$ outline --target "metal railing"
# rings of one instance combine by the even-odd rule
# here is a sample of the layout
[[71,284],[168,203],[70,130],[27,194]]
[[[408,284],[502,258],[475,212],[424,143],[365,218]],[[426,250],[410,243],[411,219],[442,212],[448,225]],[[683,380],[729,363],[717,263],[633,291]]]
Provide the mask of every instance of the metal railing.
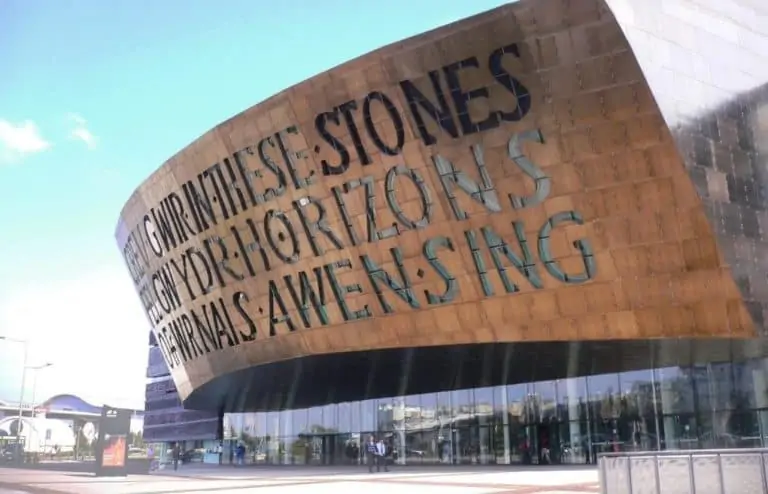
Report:
[[598,458],[601,494],[768,494],[768,448],[755,449],[689,450],[680,450],[615,453],[601,453]]

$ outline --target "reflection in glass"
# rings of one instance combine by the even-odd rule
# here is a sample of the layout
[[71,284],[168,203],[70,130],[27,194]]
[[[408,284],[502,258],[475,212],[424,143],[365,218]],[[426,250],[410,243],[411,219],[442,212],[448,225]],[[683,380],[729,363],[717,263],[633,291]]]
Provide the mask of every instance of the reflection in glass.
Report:
[[509,419],[510,418],[508,401],[507,386],[497,386],[493,388],[494,404],[494,411],[492,432],[493,456],[495,463],[502,464],[507,464],[511,463],[510,452]]
[[290,435],[293,433],[298,434],[302,434],[308,431],[308,409],[298,409],[295,410],[284,412],[290,416],[291,428],[286,428],[288,420],[284,421],[283,427],[286,431],[286,435]]
[[437,416],[438,420],[442,423],[450,423],[452,416],[451,396],[450,392],[436,392],[437,398]]
[[377,420],[377,426],[376,430],[381,431],[392,431],[394,428],[394,410],[393,401],[390,397],[389,399],[382,399],[376,400]]
[[697,449],[699,442],[696,417],[692,414],[684,414],[682,415],[669,415],[664,417],[663,422],[663,434],[662,447],[665,449]]
[[366,433],[370,433],[376,431],[377,421],[377,417],[376,400],[364,400],[360,402],[360,415],[361,421],[360,430]]
[[255,420],[254,418],[255,427],[255,435],[260,436],[265,436],[267,433],[267,427],[266,423],[267,415],[265,412],[253,413]]
[[768,445],[768,359],[749,362],[750,373],[743,373],[742,381],[740,387],[749,397],[748,401],[750,409],[758,409],[757,416],[761,447]]
[[587,390],[589,394],[589,408],[590,422],[589,426],[591,446],[588,454],[590,462],[593,462],[596,455],[603,452],[619,451],[626,447],[619,434],[619,418],[621,410],[621,400],[619,394],[619,383],[618,374],[603,374],[587,377]]
[[417,457],[420,463],[438,463],[441,457],[439,450],[441,428],[438,411],[438,393],[420,394],[422,430],[418,442],[418,446],[413,449],[412,456]]
[[410,395],[395,399],[395,421],[396,447],[394,453],[394,461],[400,464],[411,463],[422,463],[425,444],[422,444],[422,433],[429,425],[430,415],[424,413],[420,395]]
[[662,410],[662,414],[691,413],[694,411],[693,388],[691,380],[691,371],[674,367],[672,368],[661,368],[654,371],[656,381],[660,391]]
[[555,452],[559,457],[561,463],[590,463],[589,450],[589,440],[590,432],[588,406],[589,398],[586,385],[586,378],[581,377],[560,380],[556,381],[559,416],[564,424],[560,429],[560,451]]
[[474,390],[474,400],[475,416],[479,424],[492,424],[495,409],[494,404],[494,387],[483,387]]
[[658,405],[653,373],[649,370],[623,372],[620,376],[621,402],[618,427],[619,441],[624,445],[623,450],[651,450],[660,448]]
[[485,465],[495,463],[495,454],[493,441],[494,437],[494,429],[492,425],[486,424],[478,426],[478,433],[479,448],[477,452],[478,456],[477,458],[479,463]]
[[265,444],[266,454],[265,462],[269,464],[279,464],[280,460],[280,449],[279,445],[280,431],[280,418],[281,412],[268,412],[266,421],[267,429],[267,433],[265,437],[266,445]]
[[453,411],[450,392],[437,392],[437,403],[436,446],[438,461],[445,464],[454,464],[454,438],[452,433]]
[[319,434],[323,432],[323,411],[322,407],[312,407],[307,410],[307,425],[305,429],[300,432],[305,432],[311,434]]
[[474,419],[474,413],[473,390],[469,389],[451,391],[451,402],[453,413],[452,413],[456,426],[463,426]]
[[475,409],[473,401],[473,390],[469,389],[456,390],[451,392],[452,417],[451,424],[451,458],[453,463],[458,464],[467,464],[476,463],[477,451],[479,448],[477,436],[478,432],[476,426]]
[[399,464],[500,464],[593,463],[600,452],[669,449],[751,447],[765,446],[768,435],[768,359],[750,362],[639,370],[566,379],[367,400],[278,412],[224,414],[223,421],[224,463],[229,463],[236,444],[243,444],[247,449],[246,463],[313,465],[362,464],[362,446],[369,433],[390,444],[393,461]]
[[722,364],[711,364],[706,366],[708,381],[708,390],[711,397],[710,402],[713,410],[717,411],[734,410],[742,410],[746,409],[746,396],[742,396],[741,392],[734,386],[734,376],[733,371],[743,368],[740,366],[735,366],[720,363]]
[[279,459],[280,464],[288,465],[294,463],[303,463],[304,455],[300,454],[296,441],[296,437],[306,428],[307,420],[307,409],[300,409],[281,413],[280,422],[280,431],[278,451]]
[[587,376],[587,388],[590,398],[590,412],[592,417],[597,421],[606,420],[612,420],[618,417],[620,406],[619,395],[619,383],[618,374],[602,374],[604,375]]
[[325,432],[339,432],[337,421],[337,416],[336,416],[338,407],[335,405],[327,405],[322,408],[322,426]]
[[507,386],[507,402],[508,412],[511,418],[518,424],[524,424],[529,422],[528,403],[528,384],[517,384],[513,385]]
[[544,381],[533,384],[533,404],[532,417],[535,422],[549,422],[557,420],[557,402],[556,381]]
[[337,404],[337,429],[341,432],[359,431],[359,420],[357,424],[353,423],[351,408],[351,404],[348,402]]
[[361,408],[362,403],[357,401],[349,403],[351,421],[350,422],[350,426],[349,428],[351,432],[363,431],[367,430],[363,426],[363,422],[361,413],[362,407]]

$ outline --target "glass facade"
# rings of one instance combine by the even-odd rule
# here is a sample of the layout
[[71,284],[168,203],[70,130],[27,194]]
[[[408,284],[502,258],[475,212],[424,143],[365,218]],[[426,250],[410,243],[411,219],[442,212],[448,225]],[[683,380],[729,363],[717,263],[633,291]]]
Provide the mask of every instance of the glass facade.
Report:
[[155,339],[150,332],[150,345],[148,358],[147,379],[145,390],[145,405],[143,437],[146,442],[165,443],[165,446],[156,448],[157,451],[166,450],[169,444],[178,442],[185,450],[202,449],[205,440],[215,440],[219,433],[219,415],[214,412],[204,412],[184,409],[180,399],[175,385]]
[[397,464],[497,464],[592,463],[599,452],[641,450],[746,447],[765,446],[768,439],[768,360],[755,360],[736,363],[710,364],[691,367],[669,367],[500,386],[457,390],[342,403],[303,409],[270,412],[225,414],[223,418],[224,463],[235,462],[234,447],[245,444],[247,463],[274,464],[360,464],[363,460],[360,445],[369,434],[390,443]]

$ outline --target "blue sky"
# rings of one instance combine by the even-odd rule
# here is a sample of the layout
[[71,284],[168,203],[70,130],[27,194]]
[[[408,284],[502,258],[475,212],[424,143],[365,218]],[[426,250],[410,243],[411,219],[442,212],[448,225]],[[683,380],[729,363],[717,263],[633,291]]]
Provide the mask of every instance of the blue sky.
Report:
[[[37,397],[71,391],[93,401],[142,406],[148,326],[112,236],[121,207],[135,187],[169,157],[219,122],[304,79],[385,44],[505,3],[491,0],[393,0],[382,2],[348,0],[261,2],[254,0],[110,0],[4,0],[0,19],[0,217],[4,236],[0,246],[0,334],[31,339],[31,365],[50,360],[55,364],[38,377]],[[21,361],[19,348],[0,341],[0,399],[18,400]]]

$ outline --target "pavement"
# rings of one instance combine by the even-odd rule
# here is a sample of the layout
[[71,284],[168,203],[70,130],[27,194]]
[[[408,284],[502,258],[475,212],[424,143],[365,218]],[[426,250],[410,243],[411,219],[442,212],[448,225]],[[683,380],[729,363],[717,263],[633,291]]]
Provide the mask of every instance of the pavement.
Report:
[[13,469],[0,468],[0,494],[170,494],[174,493],[213,494],[241,494],[245,492],[284,494],[312,494],[364,492],[368,494],[391,494],[394,488],[401,494],[560,494],[599,493],[598,473],[595,467],[578,466],[504,467],[449,468],[445,467],[394,467],[387,472],[369,474],[365,467],[267,467],[191,466],[185,465],[176,472],[165,470],[150,474],[98,478],[88,473]]

